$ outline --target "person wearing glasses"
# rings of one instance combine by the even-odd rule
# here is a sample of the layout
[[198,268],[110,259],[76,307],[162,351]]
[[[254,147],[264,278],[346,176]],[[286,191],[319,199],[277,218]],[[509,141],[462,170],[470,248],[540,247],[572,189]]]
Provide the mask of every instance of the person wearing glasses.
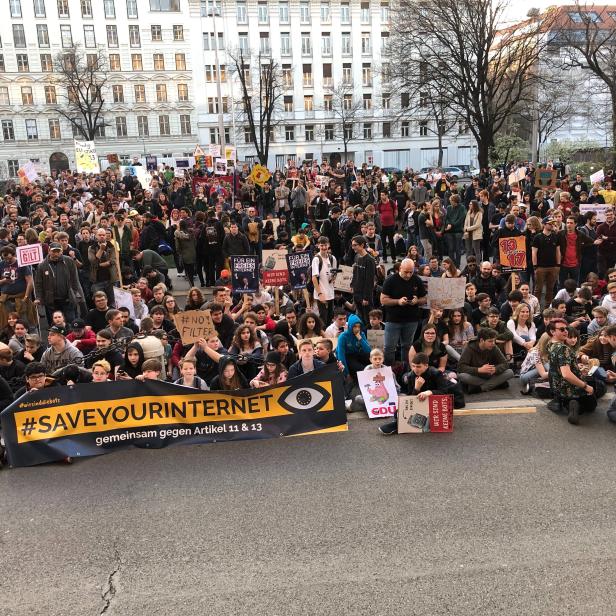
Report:
[[552,336],[552,344],[549,348],[549,378],[550,386],[558,402],[558,408],[567,411],[569,424],[578,425],[580,413],[589,413],[595,410],[597,403],[593,387],[584,381],[576,360],[576,350],[566,344],[568,333],[568,324],[565,319],[556,318],[547,325],[547,333]]

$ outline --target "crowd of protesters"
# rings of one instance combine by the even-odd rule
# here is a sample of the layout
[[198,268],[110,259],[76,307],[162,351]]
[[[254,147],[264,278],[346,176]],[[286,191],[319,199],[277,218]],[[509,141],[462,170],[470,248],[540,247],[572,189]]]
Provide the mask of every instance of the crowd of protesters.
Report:
[[[344,376],[349,400],[353,398],[358,372],[385,364],[393,368],[402,394],[452,393],[459,407],[465,396],[506,387],[519,374],[522,394],[556,395],[551,408],[568,413],[570,423],[578,423],[580,413],[593,410],[597,400],[616,379],[616,228],[613,172],[607,172],[603,182],[590,187],[581,175],[562,177],[550,188],[535,188],[536,169],[529,165],[524,179],[509,186],[507,178],[517,168],[485,169],[463,186],[443,174],[420,176],[411,170],[387,174],[376,167],[290,162],[261,186],[254,182],[247,164],[224,178],[196,169],[179,174],[167,165],[154,172],[145,189],[134,175],[110,169],[94,176],[66,171],[25,184],[9,184],[0,202],[0,409],[28,391],[81,382],[156,378],[203,390],[231,390],[279,383],[329,363],[336,363]],[[311,263],[306,290],[263,287],[251,295],[233,292],[229,257],[253,254],[261,261],[263,250],[310,251]],[[172,317],[179,310],[209,309],[217,332],[212,337],[183,346]],[[465,278],[465,305],[447,313],[434,304],[427,308],[426,278]],[[498,239],[525,236],[527,256],[525,269],[507,275],[499,263]],[[33,268],[17,266],[16,247],[41,243],[44,260]],[[352,294],[335,290],[333,280],[341,265],[353,267]],[[175,296],[169,269],[188,282],[187,298]],[[115,306],[115,287],[129,289],[133,306]],[[383,348],[372,348],[368,341],[370,330],[383,330]],[[585,204],[606,205],[582,213]],[[395,434],[395,424],[381,430]]]

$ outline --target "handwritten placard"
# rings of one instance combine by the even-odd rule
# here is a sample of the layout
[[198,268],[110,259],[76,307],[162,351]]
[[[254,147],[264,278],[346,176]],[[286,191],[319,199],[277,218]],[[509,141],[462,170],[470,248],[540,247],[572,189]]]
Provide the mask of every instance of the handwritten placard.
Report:
[[207,339],[214,334],[216,330],[210,314],[210,310],[183,311],[173,315],[177,330],[180,335],[183,344],[186,345],[192,344],[200,338]]

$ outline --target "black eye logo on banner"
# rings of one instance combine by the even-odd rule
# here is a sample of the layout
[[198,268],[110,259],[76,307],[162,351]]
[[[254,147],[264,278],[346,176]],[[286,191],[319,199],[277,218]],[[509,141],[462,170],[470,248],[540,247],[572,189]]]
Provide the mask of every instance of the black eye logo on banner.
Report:
[[303,411],[309,411],[311,412],[320,410],[328,401],[331,395],[323,388],[316,384],[311,384],[310,386],[294,388],[287,392],[279,399],[279,403],[284,409],[292,412]]

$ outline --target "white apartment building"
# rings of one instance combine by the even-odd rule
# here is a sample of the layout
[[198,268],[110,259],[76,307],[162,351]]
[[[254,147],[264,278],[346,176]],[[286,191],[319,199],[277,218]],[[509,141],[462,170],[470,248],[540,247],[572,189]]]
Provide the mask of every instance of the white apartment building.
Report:
[[85,53],[96,53],[100,48],[108,57],[109,77],[104,107],[105,125],[95,140],[99,157],[105,161],[107,154],[116,154],[123,161],[154,154],[159,160],[191,155],[198,140],[191,52],[191,32],[187,0],[0,0],[0,180],[16,176],[18,168],[31,159],[45,171],[55,168],[74,168],[73,127],[57,111],[67,93],[58,85],[52,62],[56,55],[78,43]]
[[[191,20],[201,19],[199,42],[196,28],[192,39],[194,76],[199,138],[202,145],[219,142],[219,108],[223,113],[226,143],[236,145],[239,160],[254,160],[254,151],[237,108],[240,92],[238,80],[231,73],[227,52],[241,48],[255,63],[257,53],[270,57],[281,66],[284,86],[281,111],[270,148],[268,164],[269,168],[282,167],[288,158],[344,160],[344,146],[332,108],[331,88],[344,83],[353,85],[353,100],[361,102],[351,141],[348,145],[349,159],[387,167],[416,168],[435,164],[438,157],[436,138],[431,126],[416,120],[395,121],[393,110],[410,103],[381,78],[389,36],[395,34],[395,27],[390,23],[389,0],[189,0]],[[445,139],[444,165],[476,163],[476,146],[471,133],[455,127]],[[221,78],[222,104],[218,101],[217,88],[218,70]]]

